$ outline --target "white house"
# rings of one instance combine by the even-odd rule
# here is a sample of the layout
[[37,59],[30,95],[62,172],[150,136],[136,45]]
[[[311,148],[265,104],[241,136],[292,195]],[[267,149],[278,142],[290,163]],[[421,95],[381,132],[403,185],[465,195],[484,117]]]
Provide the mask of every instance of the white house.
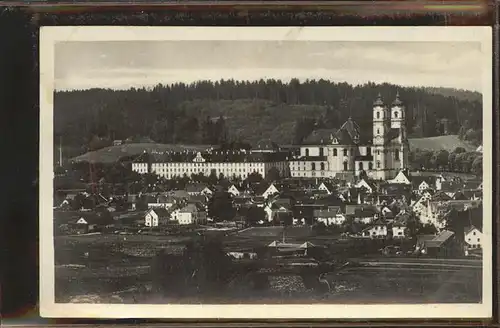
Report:
[[414,202],[411,206],[412,209],[415,214],[419,215],[425,212],[427,207],[427,202],[430,200],[423,196],[421,196],[418,200]]
[[180,209],[176,209],[172,214],[172,219],[176,221],[181,225],[200,224],[206,221],[206,213],[201,211],[193,204],[189,204]]
[[279,192],[279,191],[275,186],[275,185],[271,183],[267,189],[262,193],[262,196],[267,199],[268,197],[272,195],[280,193]]
[[382,223],[376,223],[367,228],[362,231],[362,237],[379,238],[384,238],[388,235],[387,225]]
[[392,234],[393,238],[404,238],[406,235],[406,229],[408,228],[401,224],[394,224],[392,227]]
[[168,212],[163,208],[156,208],[154,209],[149,209],[144,215],[144,222],[145,226],[150,227],[154,227],[158,226],[161,219],[169,218],[168,217]]
[[239,196],[241,192],[239,191],[237,187],[234,184],[230,186],[227,191],[234,197],[237,196]]
[[366,181],[365,179],[361,179],[355,186],[355,188],[359,189],[363,188],[366,189],[368,193],[373,193],[374,189],[374,186]]
[[480,230],[473,226],[466,228],[464,232],[464,238],[465,242],[469,248],[482,248],[482,243],[481,238],[482,240],[482,234]]
[[393,184],[403,184],[410,185],[411,183],[411,181],[409,177],[408,178],[408,173],[403,170],[402,170],[398,172],[394,179],[390,180],[388,180],[388,183]]
[[334,186],[331,185],[324,182],[323,182],[318,186],[318,190],[326,192],[328,195],[332,194],[334,190]]
[[273,218],[273,213],[272,206],[268,204],[267,204],[263,206],[263,209],[266,214],[266,218],[268,222],[271,222]]
[[346,220],[345,216],[341,213],[340,208],[341,207],[336,206],[335,207],[331,207],[327,209],[319,210],[314,210],[313,215],[317,222],[321,222],[325,224],[326,226],[335,225],[342,225],[345,221]]
[[389,216],[393,214],[392,210],[387,206],[382,206],[381,211],[381,215],[384,217]]
[[303,225],[305,224],[305,220],[303,217],[302,219],[298,218],[293,218],[293,225]]

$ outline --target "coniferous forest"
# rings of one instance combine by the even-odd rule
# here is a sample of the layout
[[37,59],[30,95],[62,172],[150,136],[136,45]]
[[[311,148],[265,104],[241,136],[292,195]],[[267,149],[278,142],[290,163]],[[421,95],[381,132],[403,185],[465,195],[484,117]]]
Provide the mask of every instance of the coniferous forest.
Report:
[[298,144],[315,128],[338,128],[350,115],[360,126],[362,131],[371,135],[372,105],[379,92],[389,106],[398,92],[406,107],[408,132],[410,137],[428,137],[449,134],[458,134],[461,139],[477,144],[481,144],[482,132],[482,97],[480,93],[461,90],[438,88],[404,87],[388,84],[377,85],[372,83],[356,86],[345,83],[335,83],[324,80],[299,81],[294,79],[287,83],[277,80],[244,81],[224,80],[215,82],[201,81],[190,84],[158,85],[151,89],[137,89],[121,90],[97,89],[56,92],[54,104],[54,128],[57,144],[62,138],[64,147],[72,147],[88,150],[99,146],[89,146],[91,140],[102,140],[101,146],[107,146],[114,140],[148,140],[159,143],[218,144],[237,141],[254,144],[263,139],[271,139],[279,144]]

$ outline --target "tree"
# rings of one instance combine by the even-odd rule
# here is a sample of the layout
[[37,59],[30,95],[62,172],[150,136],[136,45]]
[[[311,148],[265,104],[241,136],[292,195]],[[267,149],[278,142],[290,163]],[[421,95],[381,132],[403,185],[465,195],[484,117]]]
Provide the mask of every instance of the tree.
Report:
[[245,183],[251,184],[258,183],[262,182],[264,180],[261,174],[257,172],[251,172],[253,173],[249,174],[245,180]]
[[208,215],[213,219],[218,222],[223,221],[230,221],[234,219],[236,212],[233,206],[231,195],[228,192],[216,191],[212,197],[208,205]]
[[448,166],[450,171],[455,171],[456,169],[456,158],[457,154],[455,152],[451,152],[448,157]]
[[280,173],[278,169],[274,167],[271,167],[268,171],[266,175],[266,180],[270,182],[279,181],[280,179]]
[[437,155],[436,158],[436,162],[439,168],[444,169],[448,167],[449,152],[445,150],[440,150]]
[[466,149],[462,147],[457,147],[453,152],[456,154],[465,153],[466,151]]
[[260,221],[266,221],[266,214],[263,208],[255,206],[249,207],[245,214],[245,219],[247,224],[252,226],[257,224]]
[[79,210],[84,206],[85,196],[82,194],[78,193],[73,199],[71,202],[71,208],[74,210]]
[[324,222],[320,221],[322,222],[316,222],[312,227],[313,231],[318,235],[323,235],[327,233],[327,228]]
[[136,209],[142,211],[147,210],[148,208],[147,197],[144,195],[139,196],[141,197],[137,197],[136,202]]
[[483,170],[483,157],[481,156],[479,156],[475,158],[472,164],[472,172],[477,176],[482,176]]

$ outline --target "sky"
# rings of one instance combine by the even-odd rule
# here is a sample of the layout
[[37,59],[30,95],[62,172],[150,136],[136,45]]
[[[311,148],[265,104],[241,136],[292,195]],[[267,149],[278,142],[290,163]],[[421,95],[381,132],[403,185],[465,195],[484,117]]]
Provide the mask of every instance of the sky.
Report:
[[67,90],[97,88],[128,89],[132,87],[151,87],[160,83],[165,85],[180,82],[189,83],[199,80],[218,80],[222,79],[255,80],[272,78],[287,81],[294,77],[300,80],[313,79],[322,79],[353,84],[362,84],[367,82],[396,84],[406,86],[448,87],[481,92],[481,44],[477,42],[357,42],[329,41],[93,41],[59,42],[55,47],[55,90]]

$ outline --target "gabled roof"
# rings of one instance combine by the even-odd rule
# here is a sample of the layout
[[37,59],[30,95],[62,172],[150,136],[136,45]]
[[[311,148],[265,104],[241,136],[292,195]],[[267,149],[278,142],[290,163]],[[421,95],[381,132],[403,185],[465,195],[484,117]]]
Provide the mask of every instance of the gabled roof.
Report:
[[336,138],[336,134],[338,131],[338,129],[315,129],[310,135],[306,137],[302,143],[304,145],[323,145],[332,144],[334,138]]
[[340,207],[338,206],[335,207],[333,206],[326,209],[315,209],[313,212],[313,216],[318,218],[331,217],[335,216],[340,213]]
[[464,234],[466,235],[473,231],[474,230],[479,230],[477,231],[482,232],[474,226],[468,226],[470,227],[465,227],[464,230]]
[[199,211],[199,207],[194,204],[188,204],[179,210],[183,213],[189,212],[190,213],[194,213]]
[[204,184],[198,183],[192,183],[194,184],[189,184],[185,187],[185,191],[195,193],[195,192],[199,192],[203,191],[203,190],[208,187]]
[[251,151],[275,151],[279,150],[279,145],[271,140],[272,139],[262,139],[253,147],[252,147]]
[[429,247],[439,247],[448,240],[454,235],[454,232],[448,230],[444,230],[432,239],[433,240],[426,241],[426,246]]
[[356,123],[349,117],[347,121],[343,124],[337,132],[336,137],[340,144],[349,144],[354,145],[359,144],[361,138],[360,129],[359,125]]
[[356,204],[352,205],[346,205],[345,212],[345,214],[351,215],[355,215],[356,213],[360,214],[371,213],[375,214],[377,211],[376,207],[374,205],[360,204]]
[[459,190],[463,188],[463,183],[459,181],[443,181],[441,185],[441,190],[444,191],[451,191],[453,192]]
[[170,216],[169,211],[163,208],[155,208],[147,211],[145,212],[147,213],[151,211],[152,211],[161,218],[162,217],[168,217]]
[[435,183],[436,178],[432,176],[417,176],[413,175],[411,178],[411,182],[414,188],[415,188],[421,185],[423,183],[421,182],[426,182],[429,186],[433,186]]
[[329,182],[325,181],[324,182],[320,182],[317,187],[318,188],[322,187],[320,186],[323,185],[329,192],[333,192],[336,188],[335,185]]
[[432,196],[431,201],[448,201],[452,199],[452,198],[445,193],[446,192],[441,191],[436,193]]

